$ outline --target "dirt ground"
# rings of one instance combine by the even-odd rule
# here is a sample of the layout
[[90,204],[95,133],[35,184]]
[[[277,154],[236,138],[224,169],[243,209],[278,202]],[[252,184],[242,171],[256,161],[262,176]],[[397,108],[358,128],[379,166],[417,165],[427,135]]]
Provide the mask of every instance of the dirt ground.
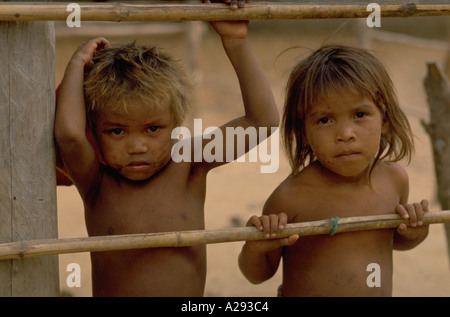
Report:
[[[445,45],[428,40],[445,40],[447,30],[442,27],[442,18],[419,18],[406,24],[400,19],[386,21],[388,26],[396,26],[410,34],[429,38],[426,43],[415,43],[404,37],[393,40],[371,39],[371,48],[387,67],[396,86],[400,103],[410,120],[416,139],[416,153],[410,165],[406,166],[410,179],[410,202],[427,198],[431,203],[432,210],[438,210],[432,153],[428,136],[421,125],[420,120],[428,121],[428,108],[422,82],[426,75],[426,62],[432,60],[443,66],[445,59]],[[249,38],[256,54],[267,74],[272,85],[274,94],[280,110],[283,103],[285,83],[290,70],[296,61],[306,51],[299,48],[285,50],[299,45],[314,48],[325,42],[360,43],[356,36],[363,31],[367,40],[374,31],[361,23],[354,21],[321,20],[317,21],[264,21],[251,23]],[[276,173],[264,174],[260,173],[261,162],[234,162],[214,170],[209,175],[205,209],[207,229],[215,229],[244,224],[251,215],[260,213],[266,199],[277,185],[289,174],[289,167],[280,147],[280,166]],[[201,23],[205,33],[195,57],[199,60],[193,117],[203,119],[203,127],[216,126],[243,114],[239,88],[235,75],[223,51],[218,37],[207,24]],[[394,296],[450,296],[449,257],[447,251],[443,224],[431,225],[429,237],[414,250],[394,252]],[[136,39],[140,43],[150,43],[163,47],[187,63],[189,57],[188,44],[185,34],[147,35],[155,25],[143,24],[125,24],[119,29],[116,24],[90,25],[86,22],[80,29],[69,29],[64,25],[56,24],[56,83],[60,83],[66,63],[77,46],[90,38],[100,35],[108,37],[112,42],[129,42]],[[276,296],[276,290],[281,280],[281,270],[270,280],[260,285],[252,285],[241,274],[237,265],[237,257],[243,242],[208,245],[208,269],[205,296],[231,297],[244,296]],[[63,295],[72,296],[91,296],[89,253],[60,255],[60,282]],[[86,236],[82,204],[74,187],[58,187],[58,217],[60,238]],[[82,274],[81,287],[67,287],[66,279],[69,274],[66,270],[68,263],[79,263]]]

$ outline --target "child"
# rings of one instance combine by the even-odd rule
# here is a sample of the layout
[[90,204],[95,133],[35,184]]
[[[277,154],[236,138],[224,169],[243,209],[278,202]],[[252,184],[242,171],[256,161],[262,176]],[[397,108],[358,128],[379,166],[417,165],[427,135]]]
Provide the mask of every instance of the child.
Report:
[[[171,150],[175,141],[171,137],[172,130],[182,122],[186,111],[186,92],[189,86],[178,66],[172,59],[156,49],[133,45],[113,48],[105,38],[96,38],[77,49],[67,66],[59,91],[55,126],[55,137],[67,170],[84,203],[87,229],[90,236],[96,236],[204,229],[204,207],[207,172],[227,162],[187,160],[176,163],[171,159]],[[206,268],[206,246],[178,248],[157,248],[100,252],[91,252],[93,296],[203,296]],[[279,118],[270,86],[252,51],[247,38],[248,21],[212,23],[235,70],[239,80],[246,114],[220,127],[224,132],[226,127],[277,127]],[[202,146],[206,146],[210,139],[204,138]],[[250,150],[247,142],[245,151]]]
[[[392,83],[385,69],[377,59],[365,50],[330,44],[319,49],[300,62],[291,73],[287,86],[287,94],[282,121],[282,128],[285,148],[293,171],[274,191],[266,202],[261,217],[253,216],[247,224],[265,232],[265,237],[276,237],[277,229],[282,229],[287,222],[304,222],[331,218],[398,213],[405,219],[410,219],[410,227],[402,224],[396,229],[373,230],[327,235],[305,236],[292,235],[288,238],[246,242],[239,257],[239,266],[245,277],[253,283],[261,283],[274,275],[283,255],[283,283],[280,289],[283,296],[392,296],[393,249],[404,250],[413,248],[426,238],[429,227],[422,224],[422,215],[429,210],[426,199],[420,203],[408,204],[408,176],[404,169],[396,162],[404,158],[410,159],[413,149],[412,133],[406,117],[399,107]],[[372,262],[379,265],[380,287],[369,287],[367,280],[371,270],[366,270]]]

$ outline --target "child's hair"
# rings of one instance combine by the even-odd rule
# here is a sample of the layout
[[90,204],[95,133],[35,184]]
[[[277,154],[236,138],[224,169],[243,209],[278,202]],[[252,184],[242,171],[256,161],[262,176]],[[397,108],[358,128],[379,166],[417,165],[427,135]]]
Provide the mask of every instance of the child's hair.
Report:
[[412,131],[407,118],[400,108],[395,93],[393,84],[386,70],[379,60],[366,50],[340,45],[325,45],[320,48],[298,63],[291,73],[287,84],[284,110],[281,124],[284,146],[294,175],[316,159],[311,149],[304,141],[306,115],[317,100],[331,92],[341,92],[349,91],[361,94],[371,99],[380,110],[383,122],[387,124],[387,132],[381,136],[380,148],[374,162],[388,157],[392,161],[398,161],[406,157],[410,161],[414,148]]
[[151,109],[160,108],[168,104],[171,108],[176,127],[182,123],[189,107],[189,97],[192,86],[185,73],[173,58],[161,52],[158,48],[144,45],[139,46],[134,43],[110,48],[96,52],[93,59],[93,66],[85,71],[84,89],[88,121],[91,127],[95,124],[96,115],[104,111],[126,114],[128,108],[137,99],[142,102]]

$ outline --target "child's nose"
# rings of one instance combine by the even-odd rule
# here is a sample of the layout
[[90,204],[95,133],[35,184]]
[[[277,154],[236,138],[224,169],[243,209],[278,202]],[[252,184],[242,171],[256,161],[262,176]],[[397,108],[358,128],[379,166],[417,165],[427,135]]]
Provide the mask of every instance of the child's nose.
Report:
[[346,142],[354,140],[356,136],[355,133],[353,126],[349,123],[343,123],[338,126],[336,137],[336,141],[339,142]]
[[140,137],[135,137],[131,139],[129,143],[128,150],[129,154],[138,154],[147,152],[148,148],[148,147],[144,139]]

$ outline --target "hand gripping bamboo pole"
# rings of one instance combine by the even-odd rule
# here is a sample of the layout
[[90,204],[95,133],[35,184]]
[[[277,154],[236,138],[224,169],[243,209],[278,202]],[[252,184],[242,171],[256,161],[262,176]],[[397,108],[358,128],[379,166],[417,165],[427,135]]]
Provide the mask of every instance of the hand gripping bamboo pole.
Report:
[[[119,250],[164,247],[184,247],[198,245],[240,241],[259,240],[264,239],[263,233],[252,227],[245,227],[241,228],[229,228],[213,230],[204,230],[156,233],[121,235],[75,238],[53,239],[22,241],[0,244],[0,260],[17,259],[54,254]],[[316,221],[288,224],[285,229],[279,231],[276,238],[287,237],[293,234],[303,236],[335,233],[392,228],[396,227],[401,223],[409,223],[396,214],[340,218],[337,222],[334,218]],[[446,223],[450,221],[450,210],[425,213],[423,218],[424,224]]]
[[[294,1],[285,3],[274,3],[268,2],[248,3],[245,7],[235,11],[230,10],[228,6],[222,3],[207,4],[199,3],[148,3],[144,4],[132,3],[79,3],[81,21],[88,21],[196,21],[241,20],[299,19],[350,18],[366,18],[371,12],[365,4],[302,4]],[[68,3],[17,2],[0,3],[0,21],[65,21],[71,12],[68,8]],[[421,4],[411,3],[400,5],[390,4],[380,5],[380,17],[445,16],[450,15],[450,4]]]

